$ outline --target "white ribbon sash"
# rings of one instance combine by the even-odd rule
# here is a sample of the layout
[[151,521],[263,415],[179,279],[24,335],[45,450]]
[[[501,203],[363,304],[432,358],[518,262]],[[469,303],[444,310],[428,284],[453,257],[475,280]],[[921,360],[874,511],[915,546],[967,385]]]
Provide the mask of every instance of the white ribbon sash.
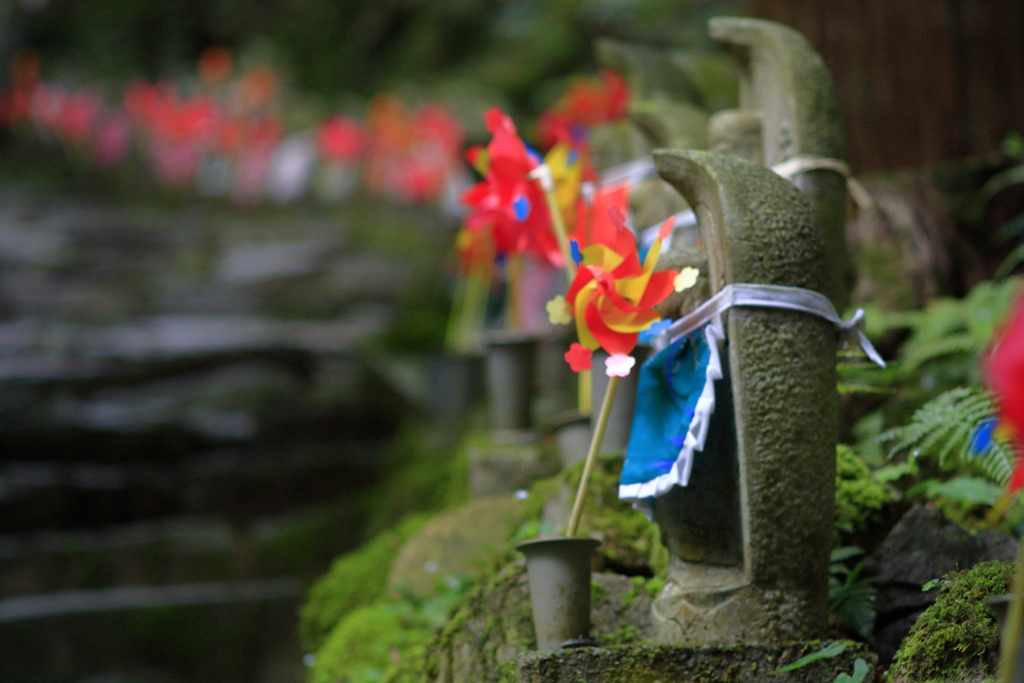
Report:
[[885,363],[863,331],[865,313],[859,308],[849,320],[843,321],[828,298],[816,291],[795,287],[765,284],[734,283],[726,286],[718,293],[692,312],[677,321],[654,339],[652,346],[658,351],[674,341],[703,325],[730,308],[738,306],[788,309],[815,315],[834,323],[839,329],[856,340],[869,359],[881,367],[885,367]]

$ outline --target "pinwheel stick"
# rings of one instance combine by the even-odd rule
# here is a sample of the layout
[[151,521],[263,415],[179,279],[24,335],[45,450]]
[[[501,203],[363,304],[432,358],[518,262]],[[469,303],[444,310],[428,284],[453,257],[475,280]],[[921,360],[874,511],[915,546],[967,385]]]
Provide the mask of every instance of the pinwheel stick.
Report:
[[566,531],[566,536],[575,536],[578,530],[587,487],[593,466],[596,461],[607,425],[620,377],[613,375],[609,379],[603,399],[580,481],[577,491],[571,515]]
[[1012,599],[1008,610],[1005,637],[1001,645],[999,662],[998,679],[1001,683],[1010,683],[1015,677],[1015,666],[1017,662],[1017,651],[1021,636],[1022,626],[1022,618],[1024,618],[1024,545],[1022,545],[1018,556],[1013,585]]
[[560,210],[558,206],[553,179],[549,167],[545,164],[541,164],[529,173],[529,177],[537,181],[544,193],[546,202],[551,218],[552,228],[564,260],[565,268],[569,282],[575,278],[576,272],[576,264],[572,257],[569,243],[567,230]]

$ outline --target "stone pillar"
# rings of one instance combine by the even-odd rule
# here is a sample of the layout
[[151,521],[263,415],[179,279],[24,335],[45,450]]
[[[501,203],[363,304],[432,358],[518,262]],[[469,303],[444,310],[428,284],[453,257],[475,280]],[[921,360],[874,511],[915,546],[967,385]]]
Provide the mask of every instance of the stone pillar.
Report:
[[[770,167],[797,155],[813,154],[842,160],[846,159],[846,144],[841,111],[830,75],[822,59],[800,33],[786,26],[766,20],[717,16],[708,23],[711,37],[734,48],[741,62],[740,108],[716,113],[709,126],[709,150],[733,154]],[[825,241],[829,264],[828,279],[823,291],[841,313],[848,304],[852,272],[845,246],[846,188],[844,177],[832,170],[814,170],[797,175],[793,181],[807,196]],[[751,150],[751,138],[760,136],[758,155]]]
[[[835,371],[836,333],[832,323],[805,313],[769,308],[734,308],[724,315],[727,337],[722,353],[726,377],[716,384],[717,407],[704,451],[697,453],[689,486],[676,488],[654,501],[655,516],[672,557],[666,585],[653,607],[656,636],[661,642],[688,645],[747,643],[766,644],[825,637],[827,623],[827,588],[834,505],[835,451],[838,408]],[[829,281],[825,239],[807,197],[786,180],[760,166],[728,156],[698,151],[668,150],[654,153],[657,170],[696,210],[703,244],[707,250],[711,294],[730,282],[796,286],[825,292]]]

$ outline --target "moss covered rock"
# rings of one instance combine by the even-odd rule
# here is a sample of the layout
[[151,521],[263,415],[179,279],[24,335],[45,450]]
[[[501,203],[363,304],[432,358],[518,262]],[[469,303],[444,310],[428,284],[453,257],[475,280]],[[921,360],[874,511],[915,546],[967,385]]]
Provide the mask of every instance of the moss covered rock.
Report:
[[566,650],[553,653],[529,653],[521,656],[516,664],[515,680],[519,683],[625,683],[629,682],[692,683],[831,683],[844,673],[848,676],[859,667],[866,668],[864,683],[873,683],[875,658],[866,645],[859,643],[846,643],[844,649],[836,656],[817,660],[789,671],[775,671],[821,649],[825,644],[818,640],[781,646],[688,647],[640,645],[636,646]]
[[999,636],[997,623],[984,603],[987,598],[1008,593],[1014,569],[1013,562],[984,562],[969,570],[948,574],[935,603],[920,616],[898,652],[891,668],[896,682],[937,681],[982,681],[993,677],[996,672]]
[[347,612],[373,602],[384,596],[389,568],[405,540],[430,519],[425,515],[415,515],[407,518],[394,529],[381,534],[357,550],[343,555],[335,560],[326,574],[313,584],[309,591],[307,600],[301,609],[299,629],[302,643],[307,652],[313,652],[319,649],[327,636]]
[[[509,564],[468,593],[437,637],[428,645],[425,663],[426,679],[433,682],[478,682],[507,680],[504,676],[514,670],[519,657],[536,646],[528,584],[524,564],[521,560]],[[607,573],[594,573],[592,577],[591,612],[591,635],[603,646],[624,646],[648,641],[653,634],[650,615],[652,597],[659,585],[658,581]]]
[[388,589],[394,595],[408,595],[422,599],[435,593],[438,583],[449,577],[478,577],[489,564],[487,558],[505,549],[508,541],[524,520],[526,504],[513,496],[496,496],[474,500],[459,508],[438,515],[412,536],[401,549],[391,566],[388,578]]
[[489,430],[469,434],[464,442],[468,472],[469,491],[475,496],[493,496],[512,493],[527,488],[537,481],[552,476],[559,468],[558,456],[531,432],[503,431],[499,437]]
[[309,683],[360,683],[373,681],[396,680],[407,667],[402,666],[407,661],[421,661],[424,645],[433,634],[435,625],[427,615],[402,602],[385,599],[372,604],[358,608],[346,614],[333,630],[319,650],[309,676]]

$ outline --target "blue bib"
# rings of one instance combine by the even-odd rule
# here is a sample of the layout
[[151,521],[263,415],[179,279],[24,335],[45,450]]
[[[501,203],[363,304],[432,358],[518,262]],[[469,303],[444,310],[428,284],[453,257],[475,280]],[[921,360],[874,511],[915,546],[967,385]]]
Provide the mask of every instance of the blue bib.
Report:
[[619,496],[640,508],[649,507],[643,501],[667,492],[674,485],[684,486],[688,483],[694,450],[702,450],[714,405],[714,380],[722,377],[721,365],[716,340],[707,338],[712,325],[708,325],[685,335],[654,355],[641,366],[632,429],[620,481]]

